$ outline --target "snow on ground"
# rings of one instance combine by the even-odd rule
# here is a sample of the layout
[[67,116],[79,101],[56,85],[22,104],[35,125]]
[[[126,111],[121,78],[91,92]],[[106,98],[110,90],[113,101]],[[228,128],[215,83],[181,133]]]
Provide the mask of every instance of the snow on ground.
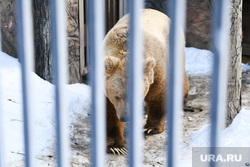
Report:
[[[220,140],[219,147],[250,147],[250,107],[243,107],[239,114],[235,117],[231,125],[222,131],[220,135],[221,135]],[[187,145],[182,151],[182,155],[181,156],[182,160],[181,162],[181,166],[186,167],[192,167],[192,148],[195,147],[209,147],[210,141],[209,143],[210,135],[210,128],[211,128],[210,124],[207,124],[200,129],[196,132],[195,132],[191,135],[190,140]]]
[[[221,147],[250,147],[250,142],[249,144],[250,138],[250,130],[249,132],[250,126],[250,121],[249,123],[250,115],[250,109],[249,107],[247,108],[243,108],[240,112],[235,118],[230,126],[222,131],[221,136],[221,143],[218,145]],[[209,147],[209,139],[208,141],[210,130],[210,125],[206,125],[203,127],[198,131],[194,133],[191,137],[191,139],[188,147]]]
[[250,71],[250,65],[248,64],[243,64],[242,62],[242,72],[245,72]]
[[[4,150],[6,154],[5,159],[7,166],[23,166],[24,153],[23,138],[23,125],[22,106],[21,83],[20,65],[17,59],[11,57],[1,51],[0,56],[0,95],[2,99],[0,107],[0,125],[3,125],[5,131],[1,132],[0,131],[1,137],[5,141]],[[35,74],[31,73],[32,82],[34,87],[32,93],[34,97],[33,99],[34,113],[34,123],[36,150],[36,158],[38,161],[38,166],[46,166],[53,165],[55,151],[54,147],[55,141],[55,136],[54,99],[54,86],[48,82],[42,79]],[[67,96],[69,120],[68,124],[70,128],[70,135],[71,145],[82,143],[86,145],[90,144],[89,131],[87,137],[82,137],[84,134],[79,133],[80,124],[87,120],[89,116],[91,99],[90,88],[89,86],[82,84],[74,84],[70,85],[67,85]],[[250,147],[250,108],[246,106],[236,117],[231,125],[227,128],[223,130],[221,140],[223,144],[220,146],[233,146]],[[186,70],[189,75],[210,75],[212,70],[211,71],[212,57],[213,55],[210,51],[193,48],[186,48]],[[210,125],[207,125],[196,132],[192,134],[190,140],[186,142],[188,143],[183,145],[182,158],[182,166],[191,166],[191,148],[194,147],[208,146],[209,142],[208,138]],[[72,153],[72,161],[78,161],[84,164],[89,164],[89,151],[85,151],[83,148],[76,148],[88,157],[77,157],[78,153],[73,150]],[[250,65],[243,64],[242,69],[245,71],[250,71]],[[159,162],[164,160],[164,154],[161,155]],[[150,137],[146,140],[155,140],[157,136],[155,137]],[[74,162],[72,166],[77,166],[78,162]],[[116,161],[113,157],[107,159]],[[84,128],[89,130],[89,127],[85,126]],[[76,136],[81,136],[82,142],[81,140]],[[72,149],[78,146],[71,146]],[[159,134],[158,138],[163,138]],[[126,159],[122,161],[126,164]],[[162,166],[160,162],[158,166]],[[146,155],[147,157],[152,155]]]
[[211,51],[199,49],[191,47],[187,48],[185,48],[186,58],[186,62],[185,66],[187,74],[190,75],[202,75],[200,74],[206,75],[210,75],[212,72],[212,68],[213,54]]
[[[212,71],[213,54],[211,51],[207,50],[199,49],[191,47],[187,47],[189,48],[185,48],[186,58],[186,62],[185,66],[187,74],[190,75],[211,75]],[[250,71],[250,65],[248,64],[243,64],[242,62],[242,72],[245,72]]]
[[[2,100],[0,111],[2,111],[1,124],[4,125],[4,133],[5,149],[7,154],[5,158],[8,166],[18,166],[16,162],[22,163],[24,151],[23,142],[23,117],[22,113],[21,80],[20,65],[17,59],[11,57],[1,52],[0,57],[0,67],[1,89],[0,93]],[[36,157],[39,159],[44,156],[49,155],[53,156],[54,153],[50,149],[54,147],[55,130],[54,105],[54,86],[48,82],[42,79],[35,74],[31,72],[31,78],[33,82],[33,89],[32,93],[33,97],[34,115],[34,129],[36,133],[35,143],[36,145]],[[66,90],[69,106],[68,105],[69,117],[69,123],[73,122],[79,114],[83,117],[87,117],[90,110],[90,87],[83,84],[75,84],[73,85],[67,85],[67,90]]]

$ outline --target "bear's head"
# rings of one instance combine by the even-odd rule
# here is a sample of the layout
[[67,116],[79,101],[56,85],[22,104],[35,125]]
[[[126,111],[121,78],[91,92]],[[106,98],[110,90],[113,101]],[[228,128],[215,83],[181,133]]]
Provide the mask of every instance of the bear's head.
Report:
[[[127,70],[127,61],[125,58],[123,59],[111,56],[107,56],[106,58],[105,56],[106,80],[106,88],[105,93],[108,98],[114,106],[116,110],[117,117],[122,121],[126,121],[127,113],[127,75],[128,77]],[[156,62],[154,58],[146,58],[144,62],[144,81],[143,83],[144,93],[143,97],[145,97],[147,94],[149,90],[150,86],[154,81],[154,67],[156,66]]]

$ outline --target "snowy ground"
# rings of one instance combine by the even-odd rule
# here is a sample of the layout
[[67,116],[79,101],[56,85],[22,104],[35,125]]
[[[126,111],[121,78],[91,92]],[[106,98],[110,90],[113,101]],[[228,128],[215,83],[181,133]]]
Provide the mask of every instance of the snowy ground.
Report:
[[[191,148],[199,146],[208,146],[209,142],[208,138],[209,134],[209,102],[210,80],[212,57],[212,53],[205,50],[200,50],[193,48],[186,48],[186,67],[190,80],[189,105],[198,109],[193,112],[184,112],[183,117],[183,138],[180,140],[182,149],[181,157],[182,159],[181,166],[192,166]],[[21,95],[21,84],[20,65],[17,60],[3,53],[0,53],[0,85],[1,83],[0,94],[2,101],[0,108],[0,125],[4,125],[4,131],[0,133],[5,142],[5,155],[6,166],[15,167],[23,166],[24,153],[23,140],[22,96]],[[36,157],[38,166],[55,166],[55,151],[54,147],[55,141],[55,136],[54,101],[54,86],[48,82],[43,80],[33,73],[31,73],[34,87],[34,101],[35,111],[34,109],[35,121],[34,127],[36,134]],[[90,87],[83,84],[75,84],[67,86],[68,105],[71,152],[71,160],[72,166],[90,166],[90,155],[89,151],[90,139],[90,127],[89,122],[90,102]],[[221,140],[224,146],[231,146],[250,147],[250,65],[243,65],[243,91],[242,95],[244,108],[240,112],[229,127],[223,130]],[[144,137],[144,166],[162,166],[165,164],[166,146],[166,132],[158,135]],[[124,156],[107,155],[107,159],[106,166],[126,166],[128,157]]]

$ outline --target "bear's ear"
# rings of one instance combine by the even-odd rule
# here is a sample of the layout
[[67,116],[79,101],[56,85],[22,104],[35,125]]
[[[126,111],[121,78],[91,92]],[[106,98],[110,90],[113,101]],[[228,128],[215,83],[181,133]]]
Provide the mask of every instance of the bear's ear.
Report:
[[156,66],[156,62],[154,58],[150,57],[149,57],[145,59],[144,68],[145,66],[144,71],[145,76],[148,80],[150,85],[151,84],[154,82],[154,67]]
[[110,74],[114,73],[114,72],[118,67],[120,63],[120,59],[112,56],[107,56],[109,57],[105,57],[105,65],[106,73],[110,75]]
[[150,57],[149,57],[145,59],[145,65],[144,63],[145,70],[144,68],[145,72],[146,73],[147,73],[154,69],[155,65],[156,67],[156,62],[154,58]]

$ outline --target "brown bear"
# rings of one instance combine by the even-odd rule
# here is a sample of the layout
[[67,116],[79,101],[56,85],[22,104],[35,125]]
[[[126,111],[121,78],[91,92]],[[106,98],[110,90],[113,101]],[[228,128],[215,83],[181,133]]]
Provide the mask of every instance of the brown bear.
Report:
[[[165,118],[164,109],[164,95],[166,94],[168,67],[168,60],[170,20],[166,15],[158,11],[150,9],[144,9],[142,12],[142,23],[141,23],[144,45],[143,53],[144,55],[144,99],[146,106],[148,115],[145,127],[145,134],[157,134],[164,131]],[[107,151],[113,153],[121,154],[126,153],[126,144],[123,133],[124,131],[124,125],[123,118],[126,111],[126,96],[127,92],[126,88],[127,80],[128,48],[127,50],[128,38],[128,29],[129,15],[126,15],[120,19],[116,25],[109,31],[104,40],[105,61],[106,71],[106,87],[105,92],[107,99]],[[187,104],[187,99],[189,87],[189,80],[184,69],[184,104]],[[185,56],[184,49],[185,45],[184,34],[183,37],[183,41],[179,41],[183,49],[183,59]]]

